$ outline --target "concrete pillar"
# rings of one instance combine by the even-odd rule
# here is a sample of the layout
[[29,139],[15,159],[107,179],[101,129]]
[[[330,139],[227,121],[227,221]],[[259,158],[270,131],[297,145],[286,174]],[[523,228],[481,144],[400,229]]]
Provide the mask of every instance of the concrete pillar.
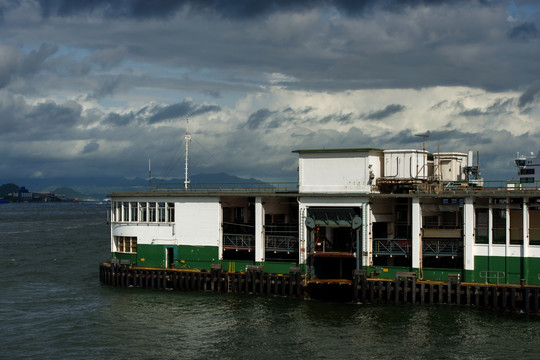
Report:
[[261,262],[261,263],[265,261],[265,244],[264,221],[265,217],[264,213],[264,209],[261,197],[257,197],[255,200],[255,261],[257,262]]
[[522,253],[523,259],[523,277],[527,284],[529,281],[529,263],[528,258],[530,254],[529,249],[529,228],[530,224],[529,217],[529,213],[528,198],[523,198],[523,209],[522,213],[523,221],[523,249]]
[[422,235],[421,231],[422,225],[422,217],[421,212],[420,199],[414,197],[412,200],[411,212],[412,218],[411,228],[412,242],[412,266],[413,270],[420,269],[420,279],[422,276]]
[[464,198],[463,219],[463,240],[464,244],[463,253],[463,264],[465,272],[465,277],[464,281],[469,281],[469,278],[474,270],[474,237],[475,215],[473,200],[472,198]]
[[305,222],[307,215],[307,208],[303,205],[299,203],[299,213],[298,217],[299,221],[299,264],[306,264],[307,255],[308,241],[310,241],[309,237],[311,233],[305,224]]
[[492,252],[493,252],[492,248],[493,244],[493,198],[489,199],[488,220],[488,257],[492,256]]
[[366,200],[362,207],[362,224],[360,236],[361,236],[361,245],[362,249],[357,249],[359,255],[362,256],[362,263],[361,261],[363,267],[370,266],[373,264],[372,257],[372,235],[371,226],[372,228],[371,219],[371,207],[368,201]]

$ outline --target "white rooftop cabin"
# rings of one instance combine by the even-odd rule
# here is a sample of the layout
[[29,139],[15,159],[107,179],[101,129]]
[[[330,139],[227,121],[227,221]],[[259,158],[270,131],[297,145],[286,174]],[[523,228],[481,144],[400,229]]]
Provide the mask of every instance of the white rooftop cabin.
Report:
[[472,167],[472,152],[469,156],[465,153],[453,152],[447,152],[443,153],[433,153],[434,158],[435,170],[434,176],[441,181],[461,181],[466,180],[464,170],[466,166]]
[[426,180],[430,175],[430,168],[428,162],[428,152],[424,150],[419,150],[409,149],[407,150],[384,150],[384,166],[383,173],[385,178],[397,180]]
[[299,193],[369,193],[376,182],[376,179],[381,176],[382,168],[383,151],[379,149],[365,148],[357,149],[331,149],[309,150],[296,150],[292,152],[299,153]]

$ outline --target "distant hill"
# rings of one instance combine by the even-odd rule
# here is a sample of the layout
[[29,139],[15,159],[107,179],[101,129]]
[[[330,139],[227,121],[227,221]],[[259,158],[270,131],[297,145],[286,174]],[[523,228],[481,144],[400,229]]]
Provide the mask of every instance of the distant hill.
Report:
[[[225,186],[231,188],[243,186],[244,187],[248,184],[264,184],[264,182],[253,178],[247,179],[234,176],[224,173],[218,173],[214,174],[198,174],[191,177],[189,186],[192,188],[207,188],[212,189]],[[158,187],[163,186],[165,187],[184,188],[184,179],[171,179],[167,180],[159,179],[154,179],[152,185],[154,187]]]
[[10,193],[15,193],[19,191],[19,186],[13,183],[9,183],[0,186],[0,197],[5,197]]
[[[90,178],[86,177],[84,178],[45,178],[41,179],[33,178],[14,178],[0,179],[0,184],[14,183],[25,187],[30,191],[46,191],[65,195],[69,198],[74,198],[83,199],[92,198],[98,200],[102,200],[109,194],[116,192],[149,191],[149,183],[148,179],[135,178],[131,179],[120,177],[98,177]],[[220,183],[222,185],[243,184],[264,184],[264,182],[253,178],[249,179],[242,178],[224,173],[218,173],[214,174],[198,174],[191,177],[191,187],[218,188]],[[174,179],[162,179],[154,178],[152,181],[152,188],[161,186],[171,188],[183,188],[184,184],[184,179],[172,178]],[[9,192],[18,191],[18,186],[17,189]],[[70,190],[63,190],[66,188]]]
[[83,194],[72,189],[67,187],[61,187],[53,190],[51,191],[56,195],[61,195],[65,196],[68,200],[82,200],[80,201],[97,200],[90,196]]

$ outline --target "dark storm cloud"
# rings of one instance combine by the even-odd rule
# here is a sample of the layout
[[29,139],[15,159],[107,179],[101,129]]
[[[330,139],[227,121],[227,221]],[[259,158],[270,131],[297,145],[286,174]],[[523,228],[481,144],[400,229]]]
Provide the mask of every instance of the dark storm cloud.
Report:
[[[49,16],[43,23],[73,32],[73,36],[55,34],[59,39],[82,49],[91,49],[93,54],[86,59],[95,67],[112,68],[122,61],[154,65],[183,66],[188,71],[208,70],[216,81],[212,84],[195,83],[195,88],[216,99],[216,94],[227,94],[228,86],[246,86],[263,73],[277,73],[296,80],[280,82],[286,89],[336,91],[372,88],[415,88],[462,85],[496,91],[515,90],[540,74],[532,58],[535,54],[534,47],[523,47],[523,42],[511,39],[506,4],[501,2],[479,1],[374,1],[317,0],[281,1],[169,1],[41,0],[42,13]],[[511,36],[530,35],[535,23],[528,20],[527,26],[516,27]],[[56,16],[64,16],[81,22],[81,29],[72,29]],[[97,19],[102,26],[96,26],[87,19]],[[257,20],[257,16],[267,16],[267,21]],[[160,22],[160,18],[171,17],[170,21]],[[148,82],[157,81],[156,77],[150,75]],[[99,99],[100,90],[92,95]],[[42,26],[36,25],[35,34]]]
[[248,119],[244,126],[251,130],[256,129],[261,127],[264,122],[277,112],[275,112],[265,108],[257,111],[251,114]]
[[78,103],[71,100],[64,103],[57,103],[51,100],[36,104],[28,104],[22,96],[0,97],[0,143],[9,144],[25,141],[59,139],[63,141],[71,139],[79,132],[80,125],[84,124],[84,118],[82,114],[82,106]]
[[326,116],[320,120],[320,123],[328,123],[332,121],[334,121],[343,124],[349,124],[353,122],[353,115],[352,113],[348,113],[346,114],[333,114]]
[[531,103],[535,101],[535,99],[539,96],[540,92],[540,80],[536,80],[536,81],[532,83],[520,97],[519,100],[519,107],[522,108]]
[[[490,115],[494,116],[508,114],[511,112],[511,108],[514,104],[514,98],[507,99],[501,98],[503,99],[498,99],[493,103],[484,109],[478,107],[470,109],[466,109],[459,112],[460,116],[470,117],[474,117]],[[463,103],[459,102],[455,105],[458,107],[463,107]]]
[[166,106],[157,106],[150,110],[152,114],[147,121],[151,124],[167,121],[180,118],[189,118],[190,116],[194,116],[199,115],[210,112],[218,112],[221,108],[216,105],[197,105],[190,101],[184,100],[183,102]]
[[37,105],[32,112],[26,115],[34,127],[37,126],[42,128],[51,127],[64,126],[68,127],[78,123],[81,116],[82,106],[72,101],[62,105],[57,104],[51,101],[48,101]]
[[527,22],[520,25],[513,27],[509,35],[511,39],[516,39],[523,40],[534,39],[538,37],[539,32],[537,26],[531,22]]
[[387,106],[384,109],[372,112],[366,115],[365,114],[365,119],[370,120],[381,120],[389,117],[405,110],[405,106],[398,104],[391,104]]
[[470,117],[486,115],[488,113],[484,111],[483,111],[479,108],[476,108],[467,110],[461,112],[460,115],[464,116],[468,116]]
[[[332,7],[347,15],[356,16],[378,7],[388,11],[399,11],[405,8],[426,5],[434,6],[449,3],[461,2],[466,1],[436,0],[306,0],[269,0],[265,1],[255,0],[208,0],[204,1],[196,0],[125,0],[121,1],[99,0],[39,0],[43,17],[56,16],[70,16],[76,14],[99,11],[109,17],[160,18],[167,18],[184,9],[197,12],[214,13],[226,18],[236,19],[260,17],[276,12],[301,11],[318,7]],[[486,3],[483,1],[475,1],[475,3]]]
[[55,54],[58,50],[58,46],[51,44],[45,43],[40,45],[39,49],[32,51],[27,55],[21,58],[20,71],[22,73],[33,73],[39,70],[42,65],[51,55]]
[[97,142],[93,141],[93,142],[88,143],[81,152],[80,155],[87,154],[97,151],[99,149],[99,145]]
[[0,47],[0,88],[7,86],[13,78],[20,77],[25,77],[36,73],[41,70],[47,60],[58,51],[58,46],[45,43],[40,46],[38,50],[34,50],[27,54],[21,53],[19,49],[13,47],[7,46]]
[[104,123],[116,126],[124,126],[133,125],[136,120],[136,115],[132,112],[127,113],[129,114],[125,114],[111,113],[107,114],[103,120]]
[[290,116],[294,116],[305,115],[313,111],[314,109],[313,107],[309,106],[307,106],[307,107],[299,109],[293,109],[292,107],[288,107],[283,110],[283,114],[284,113]]
[[104,79],[93,92],[92,94],[88,96],[88,99],[100,99],[114,94],[121,85],[121,81],[120,77],[116,76],[109,76]]

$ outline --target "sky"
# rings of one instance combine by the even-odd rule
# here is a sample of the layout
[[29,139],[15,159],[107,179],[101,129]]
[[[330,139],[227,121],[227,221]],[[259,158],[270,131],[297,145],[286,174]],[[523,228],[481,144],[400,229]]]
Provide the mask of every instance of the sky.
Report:
[[428,134],[424,144],[430,152],[478,152],[482,174],[487,180],[507,180],[516,175],[513,160],[517,153],[537,153],[540,149],[540,3],[534,0],[493,1],[293,0],[253,1],[195,0],[0,0],[0,178],[43,178],[104,176],[147,177],[149,159],[153,176],[183,178],[186,122],[191,132],[189,174],[225,172],[237,176],[272,181],[295,181],[297,177],[297,149],[348,148],[422,149],[424,138],[416,135]]

